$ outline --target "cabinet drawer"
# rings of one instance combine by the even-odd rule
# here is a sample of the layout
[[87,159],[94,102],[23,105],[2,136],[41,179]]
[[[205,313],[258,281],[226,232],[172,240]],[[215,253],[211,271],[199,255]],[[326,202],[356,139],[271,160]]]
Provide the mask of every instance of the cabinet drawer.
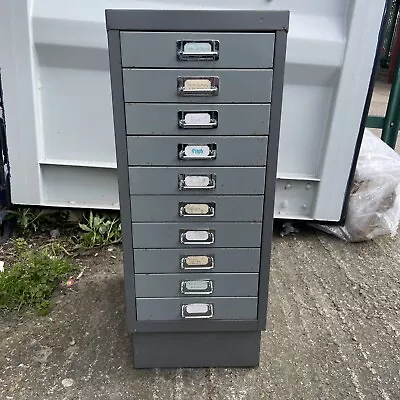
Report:
[[[203,271],[210,273],[223,273],[227,272],[236,273],[240,272],[245,273],[258,272],[260,261],[260,249],[255,248],[241,249],[221,249],[215,248],[210,251],[209,249],[170,249],[134,250],[135,273],[153,273],[162,274],[187,272],[188,273],[197,273]],[[208,265],[202,260],[196,262],[200,257],[207,257],[208,261]]]
[[263,196],[131,196],[131,213],[133,222],[261,222],[263,214]]
[[[137,102],[186,103],[267,103],[271,102],[272,78],[272,70],[195,70],[191,69],[173,70],[141,69],[124,69],[123,73],[125,102],[133,103]],[[181,77],[184,82],[179,83]],[[181,92],[180,87],[184,88]]]
[[200,137],[178,136],[151,137],[141,136],[129,136],[127,139],[128,155],[128,163],[132,166],[243,166],[266,166],[268,137],[220,137],[204,136]]
[[[153,298],[140,298],[136,300],[137,320],[144,320],[162,321],[171,320],[186,320],[182,315],[182,307],[192,304],[204,304],[207,308],[212,307],[212,315],[206,312],[203,317],[198,315],[195,317],[214,320],[257,320],[257,315],[258,299],[255,297],[241,298],[208,298],[206,302],[204,298],[193,297],[189,299],[177,298],[169,298],[165,299]],[[191,320],[189,317],[187,320]]]
[[249,195],[260,195],[264,194],[265,177],[265,167],[244,167],[240,168],[222,167],[145,167],[129,167],[130,194],[150,195],[154,194],[165,195],[177,194],[182,195],[192,195],[196,194],[207,195],[236,195],[244,194]]
[[[138,135],[224,135],[228,136],[237,135],[269,135],[270,105],[265,104],[170,104],[125,103],[127,134]],[[216,111],[217,126],[212,128],[190,127],[180,127],[181,115],[186,119],[190,118],[191,113],[209,114],[212,118]]]
[[132,227],[133,235],[133,247],[137,249],[144,248],[191,248],[195,247],[202,248],[224,247],[243,248],[260,247],[261,241],[261,223],[158,223],[133,223]]
[[154,32],[121,32],[121,43],[122,63],[123,67],[203,68],[273,68],[275,33],[239,33],[224,33]]
[[207,298],[208,297],[257,297],[258,291],[258,274],[244,274],[240,273],[236,274],[219,274],[215,273],[213,274],[169,274],[150,275],[148,274],[143,275],[139,274],[135,275],[135,287],[136,297],[140,298],[147,297],[155,298],[160,297],[184,297],[189,299],[194,296]]

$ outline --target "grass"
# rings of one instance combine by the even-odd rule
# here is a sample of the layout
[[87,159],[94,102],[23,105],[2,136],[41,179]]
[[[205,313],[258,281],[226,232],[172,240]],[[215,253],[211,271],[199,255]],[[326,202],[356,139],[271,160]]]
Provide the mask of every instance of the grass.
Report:
[[25,309],[34,309],[38,314],[43,315],[47,314],[51,308],[51,298],[54,291],[62,281],[66,279],[75,268],[70,259],[63,254],[63,249],[53,245],[37,249],[30,249],[24,239],[18,239],[13,242],[13,247],[15,251],[15,257],[0,275],[0,309],[9,311]]
[[[75,269],[72,258],[78,255],[82,250],[120,243],[122,239],[120,215],[113,213],[95,213],[91,211],[80,219],[80,223],[70,224],[69,219],[69,214],[67,210],[54,210],[25,207],[20,207],[13,210],[12,215],[16,222],[16,232],[28,238],[32,245],[28,245],[27,241],[22,238],[10,241],[1,250],[5,266],[4,271],[0,273],[0,310],[9,311],[18,311],[32,309],[41,315],[47,314],[51,308],[51,299],[54,292],[62,281],[66,281]],[[63,232],[64,238],[55,239]],[[52,230],[59,233],[55,236],[51,235]],[[49,240],[49,234],[54,238]]]

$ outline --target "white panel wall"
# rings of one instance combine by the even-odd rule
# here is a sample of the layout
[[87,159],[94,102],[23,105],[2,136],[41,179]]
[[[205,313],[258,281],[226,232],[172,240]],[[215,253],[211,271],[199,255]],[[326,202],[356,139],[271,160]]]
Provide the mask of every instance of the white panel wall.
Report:
[[118,208],[118,199],[107,47],[104,13],[105,8],[218,9],[252,9],[291,10],[291,15],[285,81],[281,141],[279,159],[276,216],[282,218],[339,220],[370,77],[385,0],[249,0],[245,2],[237,0],[181,0],[177,1],[101,0],[72,0],[65,2],[50,0],[1,0],[0,5],[0,65],[3,83],[8,140],[11,166],[12,202],[20,204],[77,207]]

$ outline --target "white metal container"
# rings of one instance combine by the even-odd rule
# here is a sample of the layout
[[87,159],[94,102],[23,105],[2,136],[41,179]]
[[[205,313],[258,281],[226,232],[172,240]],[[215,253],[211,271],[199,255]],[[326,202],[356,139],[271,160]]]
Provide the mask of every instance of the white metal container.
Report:
[[118,208],[118,197],[107,45],[104,11],[108,8],[190,9],[254,9],[291,10],[291,16],[287,54],[275,214],[277,218],[334,221],[340,220],[373,63],[385,0],[231,0],[158,0],[71,0],[67,2],[50,0],[2,0],[0,4],[0,66],[4,97],[7,135],[11,174],[12,203],[48,206],[104,208]]

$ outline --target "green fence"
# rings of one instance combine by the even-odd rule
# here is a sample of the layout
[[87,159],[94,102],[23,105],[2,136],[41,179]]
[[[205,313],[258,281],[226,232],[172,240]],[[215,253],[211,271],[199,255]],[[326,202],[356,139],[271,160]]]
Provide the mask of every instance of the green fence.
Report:
[[400,6],[400,0],[393,0],[390,8],[383,41],[381,57],[380,64],[382,68],[388,68],[391,61],[391,57],[395,39],[395,35],[398,21],[399,10]]
[[383,45],[380,64],[382,68],[389,68],[389,80],[392,80],[392,86],[385,116],[369,116],[367,122],[367,127],[374,128],[382,130],[382,140],[391,147],[395,149],[400,128],[400,28],[399,18],[400,12],[400,0],[393,0],[391,6],[385,30]]

